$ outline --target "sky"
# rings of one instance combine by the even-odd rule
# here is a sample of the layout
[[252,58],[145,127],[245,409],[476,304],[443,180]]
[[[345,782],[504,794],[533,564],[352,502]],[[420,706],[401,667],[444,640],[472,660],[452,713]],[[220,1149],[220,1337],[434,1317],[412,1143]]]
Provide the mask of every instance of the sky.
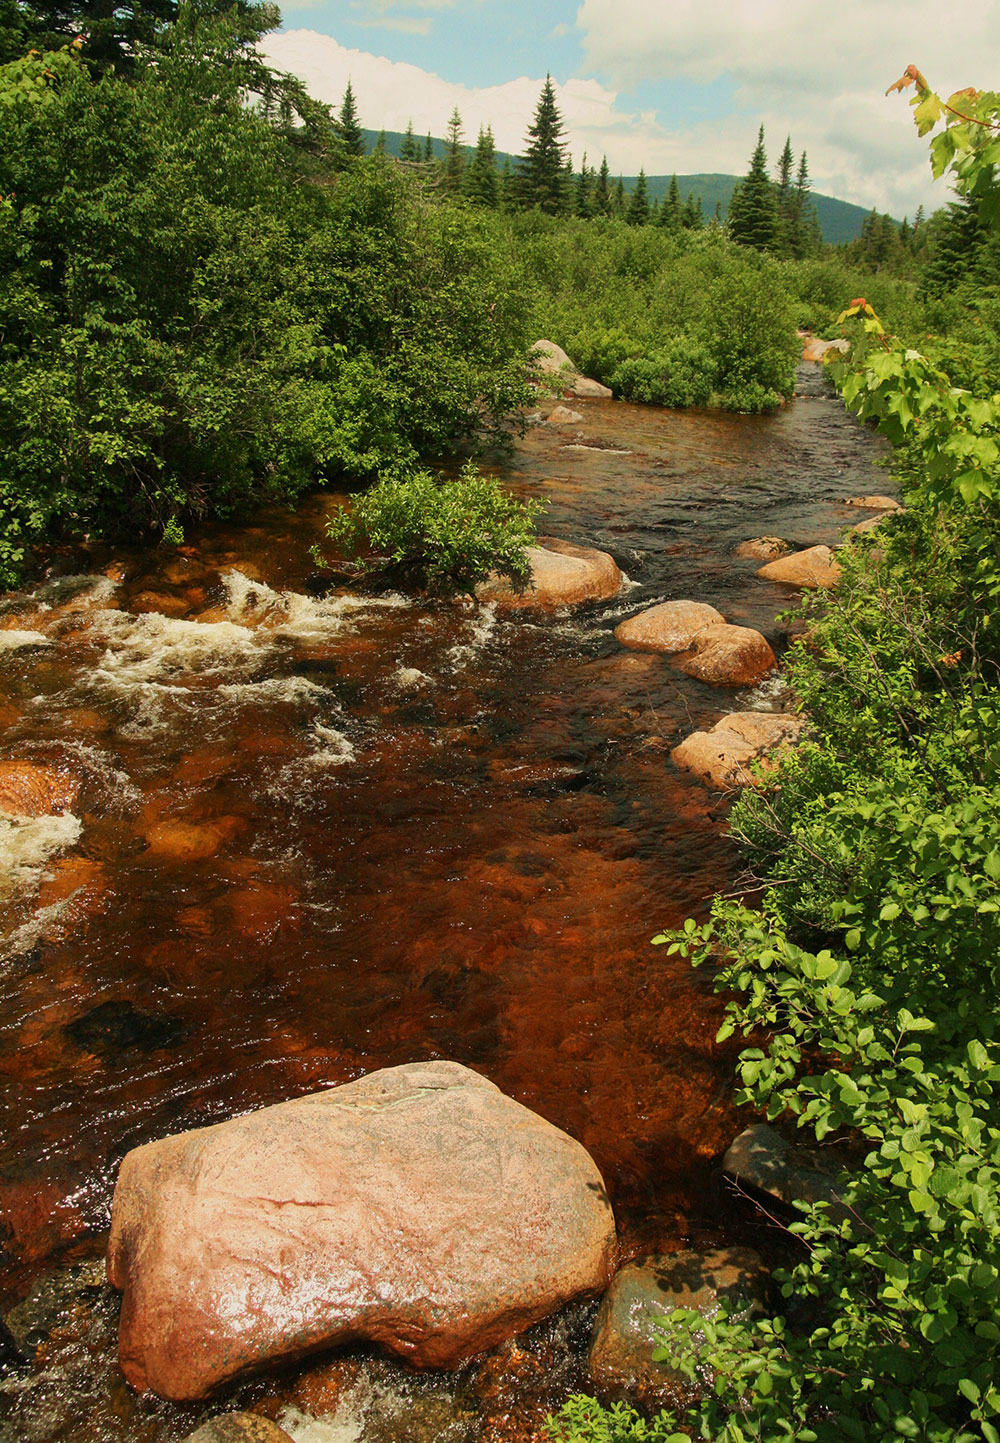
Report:
[[926,141],[917,137],[906,98],[884,91],[913,62],[944,97],[965,86],[1000,90],[1000,0],[965,0],[960,8],[939,0],[654,0],[285,0],[282,29],[264,43],[274,66],[300,76],[317,98],[338,104],[350,78],[363,126],[402,131],[411,119],[417,133],[441,136],[456,105],[470,144],[483,124],[491,124],[500,149],[520,154],[546,73],[551,73],[575,166],[584,154],[596,165],[606,153],[612,174],[745,173],[762,122],[772,165],[789,135],[797,158],[805,149],[814,189],[898,217],[936,208],[950,199],[945,182],[932,183]]

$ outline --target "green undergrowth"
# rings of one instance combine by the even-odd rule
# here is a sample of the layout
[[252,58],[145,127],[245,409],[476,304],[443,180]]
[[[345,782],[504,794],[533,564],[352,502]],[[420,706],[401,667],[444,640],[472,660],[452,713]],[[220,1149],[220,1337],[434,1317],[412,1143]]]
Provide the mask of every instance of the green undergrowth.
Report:
[[[741,1036],[737,1101],[815,1145],[851,1141],[864,1162],[839,1179],[843,1209],[799,1202],[791,1228],[798,1247],[772,1275],[780,1305],[755,1321],[675,1312],[665,1321],[660,1357],[695,1383],[708,1369],[715,1387],[684,1415],[660,1414],[648,1427],[721,1443],[917,1439],[932,1443],[1000,1443],[1000,710],[1000,385],[994,391],[988,296],[978,340],[924,347],[898,340],[861,297],[840,318],[855,341],[852,358],[831,367],[847,403],[891,439],[909,508],[842,552],[843,576],[834,594],[803,606],[806,629],[787,657],[788,678],[808,721],[804,743],[735,806],[731,828],[756,874],[760,903],[717,898],[709,921],[654,940],[710,969],[727,1011],[719,1038]],[[908,73],[921,132],[946,123],[931,145],[938,174],[946,170],[986,224],[999,229],[1000,96],[962,92],[964,119],[938,102],[917,72]],[[644,1435],[636,1415],[576,1397],[551,1424],[552,1437],[568,1443],[622,1443]]]

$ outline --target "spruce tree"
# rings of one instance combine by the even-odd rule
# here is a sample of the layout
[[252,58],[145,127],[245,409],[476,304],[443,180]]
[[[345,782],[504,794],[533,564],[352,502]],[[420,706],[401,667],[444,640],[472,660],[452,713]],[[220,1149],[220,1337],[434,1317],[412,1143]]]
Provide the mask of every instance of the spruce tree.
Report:
[[462,142],[462,121],[456,105],[449,120],[446,134],[444,166],[444,181],[448,190],[457,191],[460,186],[465,162],[464,149]]
[[728,226],[730,237],[738,243],[764,251],[775,249],[778,240],[779,222],[775,189],[768,174],[763,125],[761,125],[757,143],[751,159],[749,170],[734,193],[729,207]]
[[516,178],[509,153],[505,157],[499,180],[499,196],[501,208],[505,210],[512,210],[516,204]]
[[604,216],[609,215],[611,210],[611,186],[609,169],[606,154],[597,173],[593,200],[595,213]]
[[690,192],[684,204],[682,219],[683,226],[687,229],[701,229],[704,224],[701,196]]
[[401,145],[400,158],[403,162],[410,163],[419,162],[421,155],[420,146],[415,138],[412,119],[408,123]]
[[777,184],[777,199],[779,223],[779,233],[777,245],[783,255],[793,254],[791,236],[795,198],[792,181],[794,162],[794,158],[789,137],[787,137],[779,162]]
[[649,220],[649,207],[647,183],[644,169],[641,168],[629,200],[626,216],[627,224],[634,226],[647,225]]
[[338,117],[338,127],[345,152],[349,158],[361,157],[366,153],[363,132],[358,117],[352,86],[349,79],[342,101]]
[[500,201],[500,179],[496,167],[496,148],[491,126],[479,130],[476,148],[465,172],[463,187],[465,195],[476,204],[492,209],[498,208]]
[[612,190],[612,196],[611,213],[617,218],[623,218],[626,207],[626,193],[623,178],[620,174]]
[[434,148],[431,133],[428,131],[424,144],[423,153],[423,159],[424,163],[429,163],[433,161],[434,157]]
[[576,178],[574,197],[574,214],[581,219],[589,219],[593,214],[594,171],[588,167],[586,151],[583,153],[580,171]]
[[519,160],[518,188],[522,204],[528,207],[537,207],[550,214],[558,214],[564,208],[565,196],[564,147],[562,140],[563,124],[557,105],[551,76],[547,75],[527,137],[527,153]]
[[658,218],[658,223],[661,228],[674,232],[678,231],[683,223],[683,208],[676,174],[674,172]]
[[819,249],[822,243],[817,213],[810,197],[811,184],[809,178],[806,152],[802,151],[794,188],[789,200],[789,209],[786,235],[788,252],[792,257],[799,259]]
[[383,128],[378,133],[373,153],[382,156],[386,155],[387,138],[385,129]]

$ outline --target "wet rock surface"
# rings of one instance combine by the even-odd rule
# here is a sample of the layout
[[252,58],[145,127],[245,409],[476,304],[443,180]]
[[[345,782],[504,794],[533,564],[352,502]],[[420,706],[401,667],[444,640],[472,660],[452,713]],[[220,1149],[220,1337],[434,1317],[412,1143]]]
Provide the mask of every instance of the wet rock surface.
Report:
[[777,1129],[766,1123],[752,1124],[736,1138],[723,1158],[722,1170],[740,1186],[748,1186],[790,1205],[799,1199],[809,1202],[826,1202],[839,1205],[839,1196],[836,1190],[836,1162],[831,1161],[826,1168],[817,1166],[816,1150],[790,1143]]
[[674,763],[714,787],[722,788],[745,784],[753,780],[751,763],[773,749],[794,743],[803,727],[801,719],[791,714],[746,711],[729,714],[720,719],[711,730],[694,732],[670,752]]
[[706,626],[698,632],[692,642],[693,655],[681,657],[679,664],[688,675],[714,686],[740,687],[754,685],[769,675],[776,665],[776,659],[770,645],[760,633],[750,628],[723,623]]
[[722,614],[710,605],[686,600],[677,600],[662,603],[627,619],[615,629],[615,638],[623,645],[632,649],[668,653],[675,653],[689,650],[698,633],[708,626],[725,622]]
[[[760,1256],[750,1249],[736,1248],[703,1252],[687,1251],[645,1258],[618,1271],[597,1315],[588,1363],[594,1389],[604,1401],[625,1400],[651,1410],[668,1406],[683,1409],[701,1392],[666,1362],[654,1361],[654,1352],[663,1345],[662,1320],[677,1308],[696,1311],[709,1321],[718,1315],[724,1303],[731,1315],[747,1317],[761,1310],[768,1278]],[[711,1375],[706,1371],[703,1387],[711,1387]]]
[[829,588],[835,586],[840,577],[841,569],[828,545],[818,545],[775,560],[758,569],[757,574],[760,578],[801,589]]
[[739,543],[734,549],[733,555],[740,559],[753,559],[767,562],[785,555],[792,550],[791,546],[781,538],[765,536],[749,539]]
[[615,1223],[600,1174],[582,1147],[466,1067],[441,1062],[387,1069],[350,1084],[137,1149],[125,1158],[116,1184],[107,1276],[124,1293],[119,1346],[122,1369],[133,1386],[176,1400],[197,1398],[246,1371],[340,1341],[369,1338],[418,1366],[447,1367],[528,1327],[577,1296],[602,1292],[611,1274]]
[[540,545],[528,548],[531,575],[525,587],[520,591],[504,578],[495,577],[477,587],[477,597],[482,601],[495,601],[507,608],[557,608],[597,600],[605,600],[618,594],[622,584],[622,574],[612,557],[606,552],[549,537],[540,537]]

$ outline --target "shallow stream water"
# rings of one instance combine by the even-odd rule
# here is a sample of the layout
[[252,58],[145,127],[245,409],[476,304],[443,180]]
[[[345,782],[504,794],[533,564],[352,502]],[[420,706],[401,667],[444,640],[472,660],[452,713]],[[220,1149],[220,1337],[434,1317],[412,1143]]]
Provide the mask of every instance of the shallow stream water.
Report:
[[[497,472],[515,493],[549,501],[543,532],[610,551],[629,578],[616,600],[549,616],[328,588],[309,554],[339,496],[313,496],[297,514],[264,513],[250,526],[208,529],[175,554],[92,553],[0,605],[0,754],[62,767],[83,783],[72,815],[0,826],[0,1253],[8,1304],[33,1286],[39,1318],[27,1346],[32,1362],[9,1361],[0,1384],[0,1441],[180,1440],[204,1412],[133,1399],[114,1369],[114,1303],[87,1260],[100,1254],[118,1162],[136,1144],[416,1058],[465,1062],[581,1141],[598,1161],[614,1203],[624,1255],[723,1237],[710,1179],[740,1122],[729,1101],[732,1056],[714,1042],[720,1012],[708,978],[649,945],[654,932],[705,912],[712,894],[738,885],[738,861],[724,834],[726,802],[674,768],[668,753],[681,737],[736,708],[776,706],[780,680],[751,692],[711,688],[688,678],[667,658],[623,650],[611,634],[622,616],[666,598],[699,599],[784,645],[778,614],[795,598],[731,555],[737,541],[766,533],[800,544],[830,543],[862,516],[845,498],[887,490],[877,441],[852,422],[815,367],[801,370],[799,398],[772,418],[755,418],[584,401],[579,424],[532,426]],[[420,1379],[361,1353],[263,1381],[238,1394],[283,1417],[298,1443],[364,1443],[407,1437],[477,1440],[535,1437],[543,1413],[576,1384],[589,1314],[584,1307],[450,1380]]]

